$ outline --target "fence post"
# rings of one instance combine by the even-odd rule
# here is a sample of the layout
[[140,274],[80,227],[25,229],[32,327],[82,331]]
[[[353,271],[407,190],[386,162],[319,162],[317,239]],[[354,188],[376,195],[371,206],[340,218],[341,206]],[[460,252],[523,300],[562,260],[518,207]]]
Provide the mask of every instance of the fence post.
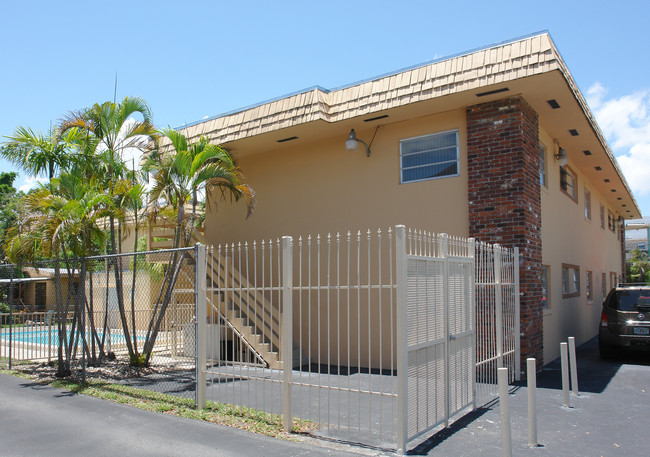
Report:
[[293,341],[292,330],[293,326],[292,295],[293,264],[292,237],[283,235],[282,240],[282,334],[281,352],[283,364],[283,424],[285,432],[290,432],[292,427],[291,394],[291,387],[293,363]]
[[404,225],[397,225],[395,229],[396,251],[395,259],[396,283],[396,306],[397,372],[397,441],[396,446],[399,454],[405,454],[408,437],[408,394],[407,371],[408,359],[407,336],[407,273],[406,240],[406,230]]
[[561,363],[562,385],[562,393],[563,405],[566,409],[570,407],[569,392],[569,383],[568,350],[567,343],[565,342],[560,343],[561,349]]
[[195,342],[196,385],[196,409],[204,409],[206,405],[206,376],[207,356],[206,352],[207,340],[207,298],[206,281],[207,275],[206,246],[198,243],[195,246],[195,287],[196,319]]
[[509,377],[507,368],[499,367],[497,371],[499,398],[500,412],[501,425],[502,447],[503,445],[502,454],[505,457],[512,457],[512,448],[511,425],[509,407],[509,386],[508,381]]
[[13,334],[13,268],[13,264],[10,269],[9,295],[9,346],[8,369],[11,370],[12,368],[12,364]]
[[86,263],[86,259],[81,257],[81,269],[77,293],[77,302],[81,308],[81,316],[82,354],[82,358],[81,362],[82,366],[82,382],[86,382],[86,353],[88,349],[87,345],[87,341],[85,303],[85,285]]
[[536,406],[536,358],[527,358],[527,378],[528,400],[528,445],[531,447],[535,447],[538,445],[537,440],[537,429]]
[[579,396],[578,379],[577,365],[576,354],[576,350],[575,337],[569,337],[568,340],[569,360],[571,379],[571,388],[573,396]]
[[497,359],[497,364],[498,368],[504,367],[503,358],[503,303],[501,279],[501,246],[497,244],[493,245],[494,261],[494,270],[495,292],[495,324]]
[[443,268],[443,323],[445,339],[444,346],[444,351],[445,357],[444,364],[445,408],[445,416],[444,427],[448,427],[451,413],[450,364],[450,343],[452,336],[450,333],[449,319],[450,321],[449,302],[449,242],[447,234],[443,233],[439,236],[438,255],[444,259]]
[[520,273],[519,268],[520,256],[518,247],[514,247],[514,255],[513,264],[514,276],[515,312],[514,323],[515,327],[514,331],[515,347],[515,380],[520,382],[521,376],[521,325],[520,318],[521,320],[520,309]]
[[476,283],[476,243],[474,238],[468,238],[468,255],[472,258],[471,270],[469,278],[469,287],[468,289],[471,293],[471,309],[470,313],[472,324],[473,337],[472,372],[472,409],[476,409],[477,405],[478,392],[477,391],[477,353],[478,349],[477,338],[478,330],[477,307],[477,303],[476,292],[477,288]]

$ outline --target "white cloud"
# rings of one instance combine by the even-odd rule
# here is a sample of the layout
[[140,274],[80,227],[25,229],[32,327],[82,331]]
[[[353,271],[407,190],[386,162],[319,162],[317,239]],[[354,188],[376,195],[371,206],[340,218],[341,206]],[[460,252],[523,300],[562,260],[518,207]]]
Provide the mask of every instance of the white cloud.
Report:
[[646,90],[614,98],[607,98],[607,89],[597,82],[587,90],[587,99],[614,153],[633,192],[640,196],[650,195],[650,93]]
[[44,184],[48,182],[48,178],[36,177],[31,177],[27,176],[24,180],[23,184],[17,189],[20,191],[25,192],[25,193],[34,188],[39,184]]

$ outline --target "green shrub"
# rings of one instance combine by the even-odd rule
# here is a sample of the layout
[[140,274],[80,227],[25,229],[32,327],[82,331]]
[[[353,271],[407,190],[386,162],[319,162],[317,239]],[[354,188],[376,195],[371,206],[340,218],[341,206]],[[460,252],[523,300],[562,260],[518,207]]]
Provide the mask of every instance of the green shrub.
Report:
[[9,313],[10,311],[10,307],[8,303],[0,302],[0,313]]

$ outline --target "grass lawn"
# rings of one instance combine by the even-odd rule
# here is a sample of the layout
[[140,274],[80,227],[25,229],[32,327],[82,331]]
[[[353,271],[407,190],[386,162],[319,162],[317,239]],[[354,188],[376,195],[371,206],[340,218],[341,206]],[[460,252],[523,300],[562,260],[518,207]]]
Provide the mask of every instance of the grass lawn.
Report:
[[[292,433],[286,433],[283,429],[282,416],[248,408],[209,402],[205,409],[200,410],[194,409],[194,400],[160,393],[95,379],[88,380],[84,383],[76,380],[64,380],[45,381],[44,383],[55,387],[79,394],[87,395],[155,412],[169,414],[190,419],[200,420],[234,427],[269,436],[285,439],[296,439],[298,435],[307,433],[316,427],[316,423],[293,418]],[[4,370],[0,369],[0,373],[8,374],[28,379],[36,379],[29,374],[19,370]],[[37,380],[43,383],[42,379]]]

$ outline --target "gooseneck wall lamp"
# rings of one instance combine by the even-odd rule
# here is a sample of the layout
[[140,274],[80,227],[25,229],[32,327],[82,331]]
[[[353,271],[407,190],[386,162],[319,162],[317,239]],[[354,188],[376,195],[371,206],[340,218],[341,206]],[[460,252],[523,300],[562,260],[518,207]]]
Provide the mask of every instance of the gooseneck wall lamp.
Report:
[[558,162],[561,167],[567,166],[568,162],[568,158],[565,149],[564,149],[560,147],[558,153],[554,155],[555,158]]
[[367,157],[371,156],[370,155],[370,150],[368,145],[364,141],[357,138],[356,134],[354,129],[351,129],[349,136],[345,143],[345,147],[349,150],[357,150],[359,143],[363,144],[366,150]]

